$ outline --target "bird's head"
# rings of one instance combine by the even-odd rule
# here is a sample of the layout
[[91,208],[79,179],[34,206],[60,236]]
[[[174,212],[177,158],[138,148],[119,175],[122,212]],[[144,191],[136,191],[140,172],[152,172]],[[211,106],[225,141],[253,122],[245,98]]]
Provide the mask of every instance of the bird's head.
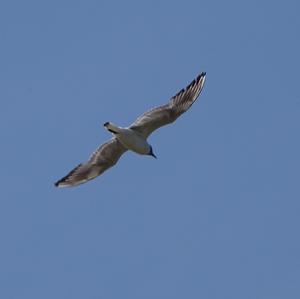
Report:
[[151,147],[150,145],[150,150],[148,154],[149,155],[157,159],[156,155],[153,153],[152,145]]

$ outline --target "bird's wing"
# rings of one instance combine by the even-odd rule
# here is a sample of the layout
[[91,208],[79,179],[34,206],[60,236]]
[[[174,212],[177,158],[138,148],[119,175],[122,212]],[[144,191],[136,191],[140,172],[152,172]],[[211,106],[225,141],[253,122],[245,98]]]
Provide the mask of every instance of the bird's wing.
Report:
[[165,105],[154,108],[146,112],[137,118],[136,120],[129,128],[134,130],[140,133],[146,138],[155,130],[165,125],[169,124],[173,122],[182,114],[189,109],[198,97],[203,87],[205,80],[206,73],[203,72],[195,79],[184,89],[183,89],[170,99],[169,103]]
[[55,186],[60,187],[75,186],[86,182],[93,179],[101,174],[109,168],[115,165],[123,153],[124,153],[128,150],[115,138],[112,138],[107,142],[102,145],[96,149],[94,153],[90,156],[89,160],[85,163],[80,164],[71,171],[64,177],[55,183]]

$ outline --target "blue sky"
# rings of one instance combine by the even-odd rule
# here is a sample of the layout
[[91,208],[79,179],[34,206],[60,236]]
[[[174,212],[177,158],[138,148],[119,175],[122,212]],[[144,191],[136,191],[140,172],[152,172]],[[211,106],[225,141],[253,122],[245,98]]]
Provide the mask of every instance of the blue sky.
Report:
[[[28,1],[0,1],[0,99],[1,150],[0,249],[0,297],[9,299],[114,298],[194,298],[295,299],[300,297],[299,182],[300,154],[299,29],[299,1]],[[123,156],[117,166],[95,180],[74,189],[57,189],[52,184],[79,163],[86,160],[94,149],[111,136],[101,125],[108,120],[126,126],[147,109],[164,103],[202,71],[207,71],[206,84],[198,102],[173,125],[163,128],[148,138],[159,160],[128,153]]]

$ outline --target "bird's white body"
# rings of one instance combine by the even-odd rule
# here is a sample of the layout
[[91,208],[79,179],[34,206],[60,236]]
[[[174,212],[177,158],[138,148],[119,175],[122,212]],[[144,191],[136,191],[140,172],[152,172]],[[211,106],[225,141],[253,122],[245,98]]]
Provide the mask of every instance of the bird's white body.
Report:
[[119,127],[109,122],[103,125],[119,140],[119,141],[124,147],[137,153],[143,155],[148,155],[151,150],[151,147],[143,136],[137,132],[129,128],[125,128]]

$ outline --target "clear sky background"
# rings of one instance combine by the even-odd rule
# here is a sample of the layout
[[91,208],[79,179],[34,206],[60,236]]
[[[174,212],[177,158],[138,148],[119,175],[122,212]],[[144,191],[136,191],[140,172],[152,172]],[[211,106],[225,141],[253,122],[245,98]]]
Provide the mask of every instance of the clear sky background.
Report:
[[[35,299],[124,298],[135,299],[159,298],[259,299],[300,298],[300,192],[299,188],[300,164],[300,95],[299,72],[300,34],[299,1],[36,1],[0,1],[0,113],[1,151],[0,246],[0,299]],[[102,126],[104,122],[111,121],[123,126],[129,125],[139,114],[156,105],[161,105],[203,71],[207,71],[207,80],[203,91],[196,104],[173,125],[160,129],[149,139],[159,160],[130,153],[125,154],[116,166],[97,179],[76,188],[58,189],[52,184],[79,163],[86,160],[95,148],[111,136]]]

